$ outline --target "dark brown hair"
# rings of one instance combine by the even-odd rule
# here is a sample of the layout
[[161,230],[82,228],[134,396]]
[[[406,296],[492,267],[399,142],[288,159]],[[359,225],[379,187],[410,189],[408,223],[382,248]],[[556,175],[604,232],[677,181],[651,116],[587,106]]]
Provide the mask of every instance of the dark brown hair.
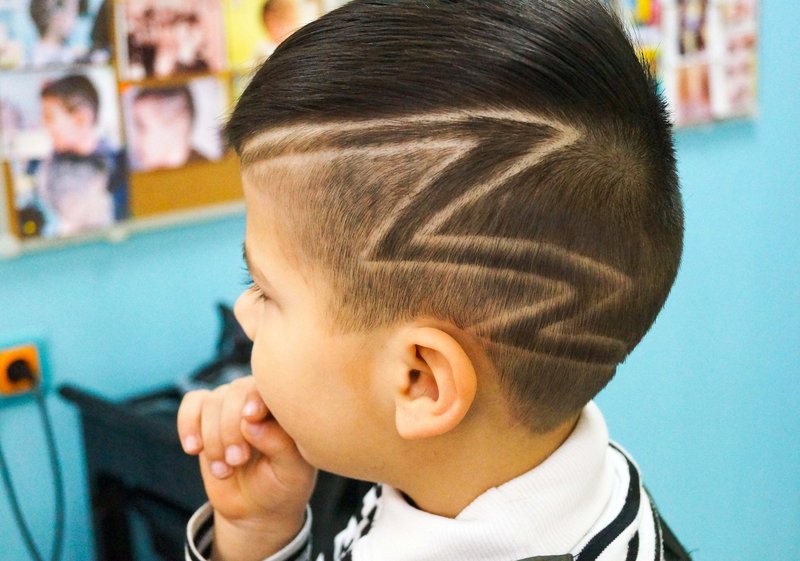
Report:
[[516,418],[535,431],[547,431],[572,416],[603,387],[653,323],[674,281],[681,255],[683,219],[670,122],[655,83],[633,49],[617,17],[595,0],[356,0],[310,24],[286,39],[260,68],[239,101],[226,127],[228,141],[240,154],[245,170],[267,190],[278,181],[279,162],[303,161],[289,188],[276,192],[285,228],[305,260],[324,276],[337,296],[331,316],[341,329],[362,329],[425,316],[439,318],[476,337],[492,362]]
[[95,120],[97,119],[99,108],[99,94],[89,78],[80,74],[76,74],[63,77],[47,83],[43,86],[40,93],[42,98],[54,98],[61,101],[68,111],[73,112],[79,107],[85,107],[91,110]]

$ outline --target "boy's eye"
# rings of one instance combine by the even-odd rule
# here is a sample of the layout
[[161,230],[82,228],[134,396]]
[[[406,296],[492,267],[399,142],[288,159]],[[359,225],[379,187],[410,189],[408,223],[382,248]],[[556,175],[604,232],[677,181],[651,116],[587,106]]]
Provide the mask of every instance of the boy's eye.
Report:
[[266,301],[270,299],[267,296],[262,290],[255,282],[249,272],[245,268],[245,277],[243,280],[243,285],[245,285],[248,291],[255,293],[259,301]]

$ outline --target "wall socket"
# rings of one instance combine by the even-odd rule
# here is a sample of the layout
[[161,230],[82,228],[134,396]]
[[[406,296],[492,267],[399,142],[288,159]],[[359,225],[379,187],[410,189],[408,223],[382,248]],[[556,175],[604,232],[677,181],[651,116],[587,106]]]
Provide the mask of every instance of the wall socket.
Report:
[[33,387],[41,382],[41,363],[39,351],[37,345],[33,343],[27,343],[0,349],[0,398],[19,395],[31,391]]

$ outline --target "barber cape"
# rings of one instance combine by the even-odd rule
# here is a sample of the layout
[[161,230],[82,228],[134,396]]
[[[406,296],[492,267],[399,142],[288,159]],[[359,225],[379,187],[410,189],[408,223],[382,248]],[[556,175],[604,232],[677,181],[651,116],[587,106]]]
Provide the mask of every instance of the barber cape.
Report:
[[[365,495],[361,511],[335,539],[333,560],[326,560],[322,554],[314,561],[666,561],[689,558],[662,522],[642,483],[637,466],[619,446],[609,442],[607,428],[601,413],[593,402],[584,409],[576,427],[562,446],[536,468],[482,494],[453,519],[430,514],[413,507],[398,490],[386,485],[376,485]],[[205,561],[210,554],[213,535],[213,511],[207,503],[189,520],[185,553],[186,561]],[[305,525],[292,542],[264,561],[311,561],[311,512],[308,508]],[[665,533],[668,539],[665,558]]]

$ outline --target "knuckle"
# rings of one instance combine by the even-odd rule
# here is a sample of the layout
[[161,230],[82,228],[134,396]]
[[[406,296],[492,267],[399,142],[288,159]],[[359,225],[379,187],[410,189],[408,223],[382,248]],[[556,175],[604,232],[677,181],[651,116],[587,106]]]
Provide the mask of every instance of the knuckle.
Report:
[[238,378],[232,381],[231,385],[237,389],[244,390],[249,389],[252,377],[253,376],[246,376],[244,377]]
[[194,422],[196,416],[200,411],[205,394],[208,390],[196,390],[186,393],[180,404],[177,415],[177,421],[179,428],[180,426]]

